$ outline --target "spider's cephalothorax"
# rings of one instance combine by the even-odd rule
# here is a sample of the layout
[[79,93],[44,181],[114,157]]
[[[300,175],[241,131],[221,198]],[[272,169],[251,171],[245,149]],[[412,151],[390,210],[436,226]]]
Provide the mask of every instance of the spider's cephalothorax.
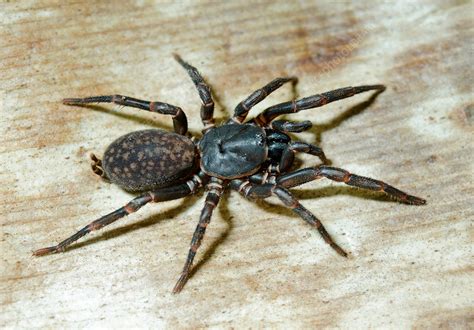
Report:
[[174,294],[181,291],[189,276],[192,264],[214,210],[225,188],[230,188],[250,199],[263,199],[274,195],[309,224],[317,229],[325,241],[342,256],[347,256],[346,252],[335,243],[320,221],[295,198],[288,189],[322,177],[361,188],[384,192],[404,203],[418,205],[425,204],[425,200],[405,193],[381,181],[353,174],[340,168],[318,165],[291,171],[295,153],[307,153],[318,157],[326,164],[326,158],[321,148],[311,144],[292,140],[287,133],[299,133],[312,127],[310,121],[294,122],[274,119],[279,116],[317,107],[370,90],[381,92],[386,88],[382,85],[367,85],[342,88],[296,100],[282,103],[267,108],[254,119],[245,122],[249,110],[279,87],[288,82],[295,84],[297,80],[293,77],[275,79],[238,104],[231,119],[221,126],[215,126],[213,117],[214,105],[210,89],[196,69],[175,55],[176,60],[185,68],[199,92],[202,101],[201,118],[204,125],[203,135],[200,140],[193,140],[188,137],[186,114],[180,108],[163,102],[151,102],[119,95],[64,99],[64,105],[83,105],[93,103],[113,103],[173,116],[174,133],[156,129],[133,132],[119,138],[108,147],[102,161],[92,154],[92,168],[94,172],[127,190],[142,193],[124,206],[92,222],[73,235],[55,246],[39,249],[34,252],[35,256],[64,251],[66,247],[91,231],[97,230],[137,210],[149,202],[158,202],[181,198],[197,192],[203,185],[208,191],[198,224],[193,236],[184,268],[173,290]]
[[206,131],[199,144],[201,159],[201,167],[204,173],[224,180],[239,178],[251,175],[258,171],[267,157],[268,149],[266,142],[265,131],[260,127],[249,124],[242,124],[238,125],[229,123],[219,127],[215,127]]

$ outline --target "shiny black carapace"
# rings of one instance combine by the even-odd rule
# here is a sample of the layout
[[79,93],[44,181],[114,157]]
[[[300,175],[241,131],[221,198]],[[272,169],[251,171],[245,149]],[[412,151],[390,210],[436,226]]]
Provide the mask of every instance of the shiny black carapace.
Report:
[[284,84],[290,81],[294,86],[298,80],[294,77],[277,78],[253,93],[236,106],[233,117],[219,126],[215,126],[213,116],[214,104],[209,87],[195,68],[175,55],[176,60],[184,67],[195,85],[202,101],[201,118],[204,126],[202,139],[192,138],[188,132],[186,115],[181,108],[166,103],[146,101],[119,95],[64,99],[63,103],[69,105],[82,105],[94,103],[113,103],[168,115],[173,119],[174,133],[156,129],[133,132],[119,138],[108,147],[102,160],[92,155],[92,168],[94,172],[127,190],[141,194],[126,205],[94,221],[56,246],[39,249],[33,253],[37,256],[64,251],[66,247],[91,231],[97,230],[137,210],[149,202],[159,202],[182,198],[196,192],[203,186],[208,190],[198,225],[194,233],[186,262],[180,277],[173,290],[174,294],[180,292],[189,276],[193,260],[202,240],[213,211],[218,203],[225,188],[230,188],[250,199],[264,199],[273,195],[277,197],[304,220],[317,229],[325,241],[339,254],[346,257],[347,253],[335,243],[318,219],[293,196],[288,189],[322,177],[365,189],[384,192],[402,202],[417,205],[425,204],[425,200],[405,193],[381,181],[353,174],[340,168],[319,165],[297,170],[291,170],[295,154],[301,152],[317,156],[325,164],[326,158],[321,148],[312,144],[292,141],[287,132],[298,133],[311,128],[311,121],[295,122],[275,119],[279,116],[317,107],[367,91],[375,90],[378,94],[386,88],[382,85],[367,85],[342,88],[296,100],[282,103],[267,108],[255,118],[245,121],[250,109]]

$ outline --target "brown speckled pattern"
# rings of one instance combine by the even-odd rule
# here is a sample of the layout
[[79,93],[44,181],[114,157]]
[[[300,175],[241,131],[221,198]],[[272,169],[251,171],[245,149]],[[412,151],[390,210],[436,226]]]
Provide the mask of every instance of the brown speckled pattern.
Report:
[[185,136],[156,129],[149,129],[130,133],[119,138],[112,143],[107,149],[104,154],[103,163],[103,167],[107,176],[114,183],[129,191],[144,191],[166,186],[179,180],[186,179],[193,171],[195,160],[195,148],[193,142]]

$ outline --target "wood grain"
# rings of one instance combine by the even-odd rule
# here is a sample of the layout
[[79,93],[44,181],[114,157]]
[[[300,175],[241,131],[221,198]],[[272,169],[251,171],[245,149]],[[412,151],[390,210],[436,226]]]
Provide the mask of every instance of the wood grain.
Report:
[[[460,1],[364,4],[321,2],[258,2],[252,5],[228,2],[162,4],[154,1],[109,3],[21,1],[1,4],[0,22],[0,133],[1,309],[0,326],[10,328],[130,327],[151,328],[240,327],[315,328],[473,328],[472,224],[473,213],[473,3]],[[288,117],[313,121],[312,132],[297,135],[299,139],[322,146],[333,164],[362,175],[378,178],[428,200],[426,207],[401,205],[381,196],[321,180],[294,190],[298,198],[323,221],[337,242],[351,253],[348,261],[335,254],[312,229],[273,199],[256,204],[227,193],[215,214],[197,258],[197,270],[179,296],[170,293],[181,269],[203,201],[202,195],[149,207],[81,241],[63,254],[33,259],[32,250],[57,242],[92,220],[124,204],[133,197],[116,187],[100,181],[89,169],[88,152],[102,153],[112,140],[134,130],[153,127],[172,129],[167,117],[107,105],[88,109],[60,105],[61,98],[117,93],[175,104],[186,110],[192,133],[200,134],[199,99],[189,78],[171,56],[174,51],[199,68],[212,87],[218,104],[217,118],[226,118],[241,99],[277,76],[296,75],[301,79],[296,90],[301,97],[349,85],[383,83],[389,88],[374,100],[369,93]],[[251,112],[252,116],[271,104],[293,98],[290,88],[277,92]],[[314,164],[314,158],[303,156],[301,166]]]

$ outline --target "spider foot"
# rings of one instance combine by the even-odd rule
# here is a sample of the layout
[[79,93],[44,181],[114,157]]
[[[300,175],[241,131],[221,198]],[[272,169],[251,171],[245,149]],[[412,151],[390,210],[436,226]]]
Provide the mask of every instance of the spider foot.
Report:
[[62,100],[62,103],[66,105],[78,105],[86,103],[80,98],[66,98]]
[[65,248],[64,247],[56,246],[51,246],[53,247],[42,248],[37,250],[33,252],[33,256],[41,256],[52,253],[64,252]]
[[180,293],[183,288],[189,277],[189,272],[182,272],[182,273],[179,279],[173,289],[173,294],[175,294]]
[[412,205],[424,205],[426,204],[426,200],[415,196],[409,195],[408,195],[403,199],[401,199],[401,202]]
[[331,245],[330,246],[340,255],[346,258],[348,257],[348,254],[340,247],[335,243],[333,242],[329,244]]

